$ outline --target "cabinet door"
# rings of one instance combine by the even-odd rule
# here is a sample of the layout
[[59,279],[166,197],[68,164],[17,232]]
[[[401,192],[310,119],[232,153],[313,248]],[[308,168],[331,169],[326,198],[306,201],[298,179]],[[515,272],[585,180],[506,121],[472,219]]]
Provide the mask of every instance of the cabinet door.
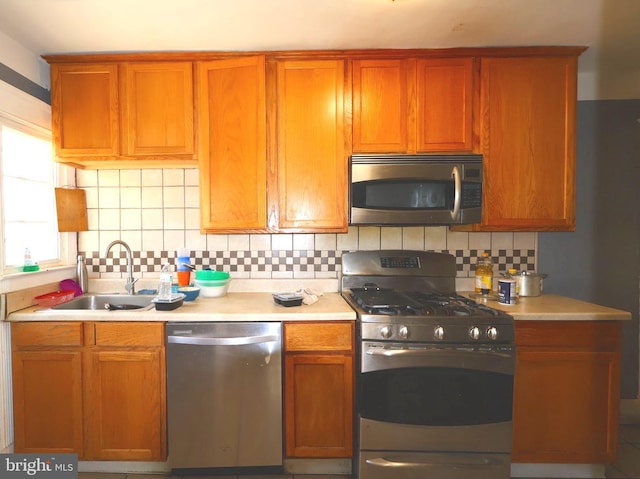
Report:
[[142,63],[123,63],[121,73],[122,109],[123,119],[122,123],[123,155],[146,155],[150,156],[173,155],[184,155],[188,158],[194,158],[194,121],[193,64],[189,62],[146,62]]
[[408,109],[408,96],[409,64],[408,60],[399,60],[356,60],[352,61],[353,73],[353,151],[365,153],[380,152],[406,152],[408,148],[408,135],[407,130],[410,113]]
[[351,457],[353,446],[353,357],[343,355],[296,354],[290,354],[285,357],[285,411],[286,457]]
[[265,229],[267,220],[266,161],[266,125],[265,64],[263,56],[197,63],[199,109],[199,147],[201,226],[203,232],[211,231]]
[[61,157],[78,156],[104,156],[115,157],[119,152],[118,66],[114,64],[52,64],[51,68],[52,114],[52,129],[57,155]]
[[576,69],[577,59],[573,57],[538,57],[534,58],[482,58],[481,69],[482,150],[484,154],[484,197],[482,230],[575,230],[575,151]]
[[280,61],[277,65],[277,122],[278,222],[280,228],[301,231],[347,231],[346,201],[347,159],[344,141],[344,87],[345,83],[344,60],[295,61]]
[[516,378],[514,388],[513,443],[512,458],[514,462],[533,463],[614,463],[617,443],[617,416],[619,396],[619,354],[611,352],[594,352],[574,351],[558,352],[522,347],[517,354]]
[[83,414],[81,371],[81,353],[79,349],[74,350],[68,348],[64,350],[34,351],[13,350],[12,357],[14,444],[15,453],[77,453],[81,458],[83,454],[82,418]]
[[417,59],[417,85],[416,132],[417,150],[421,152],[438,151],[471,151],[473,147],[473,94],[474,90],[473,71],[473,58],[457,58],[455,59]]
[[164,355],[160,347],[146,350],[120,349],[106,350],[94,349],[86,352],[84,377],[85,415],[86,459],[99,460],[119,460],[162,461],[166,459],[165,433],[165,384]]

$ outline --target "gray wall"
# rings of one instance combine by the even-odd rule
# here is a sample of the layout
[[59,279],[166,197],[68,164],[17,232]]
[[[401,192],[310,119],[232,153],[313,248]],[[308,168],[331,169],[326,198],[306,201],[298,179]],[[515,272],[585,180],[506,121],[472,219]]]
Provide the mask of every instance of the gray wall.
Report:
[[543,284],[546,291],[632,312],[632,320],[623,324],[622,379],[622,398],[637,398],[639,381],[638,320],[640,297],[640,126],[640,100],[600,100],[578,102],[577,158],[577,225],[575,233],[539,233],[538,258],[538,271],[550,274]]

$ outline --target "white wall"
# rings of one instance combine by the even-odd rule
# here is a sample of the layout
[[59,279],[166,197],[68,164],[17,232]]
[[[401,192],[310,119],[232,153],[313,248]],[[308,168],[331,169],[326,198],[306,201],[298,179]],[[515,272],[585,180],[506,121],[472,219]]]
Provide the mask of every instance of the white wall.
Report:
[[24,47],[0,31],[0,62],[39,85],[50,90],[49,66],[41,57]]

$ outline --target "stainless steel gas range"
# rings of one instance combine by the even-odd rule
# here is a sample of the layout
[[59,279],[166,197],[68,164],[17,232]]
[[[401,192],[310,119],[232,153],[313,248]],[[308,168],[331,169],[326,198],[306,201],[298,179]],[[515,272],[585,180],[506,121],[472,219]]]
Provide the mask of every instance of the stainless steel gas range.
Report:
[[357,312],[358,322],[357,425],[357,446],[356,477],[360,479],[414,479],[419,478],[458,479],[508,479],[510,474],[513,383],[515,356],[513,317],[457,294],[455,288],[456,265],[454,257],[448,254],[398,250],[346,252],[342,257],[341,294]]

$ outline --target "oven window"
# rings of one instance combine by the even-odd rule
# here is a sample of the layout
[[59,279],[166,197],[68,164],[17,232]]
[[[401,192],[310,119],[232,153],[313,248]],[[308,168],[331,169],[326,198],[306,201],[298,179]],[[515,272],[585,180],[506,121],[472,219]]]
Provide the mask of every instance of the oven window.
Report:
[[513,375],[466,369],[430,367],[431,368],[405,368],[368,372],[360,375],[358,401],[360,415],[367,419],[404,424],[441,426],[472,425],[510,421],[512,416]]
[[375,209],[412,210],[452,209],[454,198],[454,185],[452,181],[427,181],[405,180],[396,180],[392,181],[375,181],[357,182],[352,185],[352,207]]

